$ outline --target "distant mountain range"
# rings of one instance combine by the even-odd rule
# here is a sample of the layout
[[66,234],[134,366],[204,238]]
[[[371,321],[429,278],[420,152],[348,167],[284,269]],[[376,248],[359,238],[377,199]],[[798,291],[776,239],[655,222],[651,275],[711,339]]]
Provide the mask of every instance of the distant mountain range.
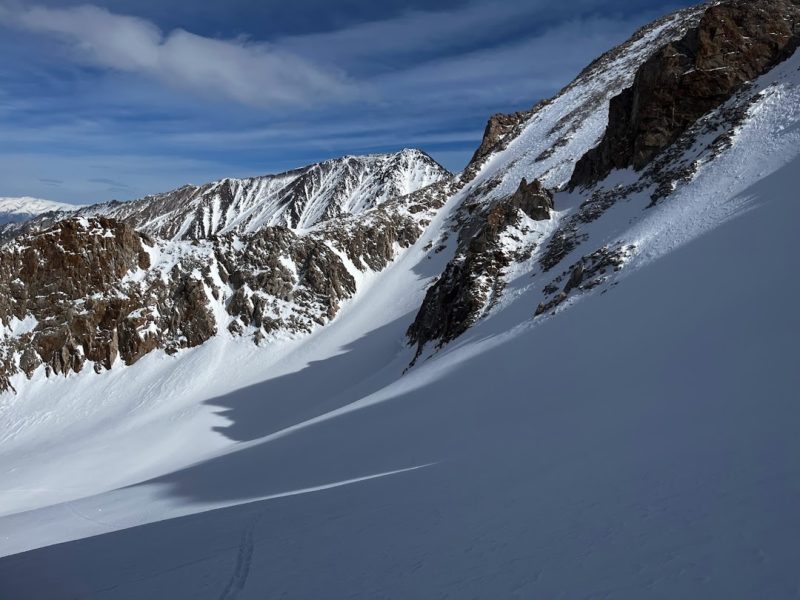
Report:
[[20,223],[31,219],[44,213],[57,211],[62,212],[71,212],[80,206],[29,197],[0,197],[0,225],[4,225],[10,223]]

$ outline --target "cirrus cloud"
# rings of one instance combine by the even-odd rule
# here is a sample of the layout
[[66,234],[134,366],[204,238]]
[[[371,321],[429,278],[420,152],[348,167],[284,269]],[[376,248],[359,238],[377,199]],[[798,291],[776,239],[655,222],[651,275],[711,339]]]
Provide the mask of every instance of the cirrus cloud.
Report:
[[267,43],[250,41],[244,38],[225,40],[197,35],[182,29],[176,29],[166,34],[153,23],[141,18],[113,13],[92,4],[66,8],[28,7],[0,7],[0,22],[33,32],[56,37],[69,47],[76,59],[88,65],[143,75],[206,96],[222,96],[254,107],[273,107],[314,104],[322,99],[327,103],[351,99],[364,91],[342,72],[330,66],[323,66]]

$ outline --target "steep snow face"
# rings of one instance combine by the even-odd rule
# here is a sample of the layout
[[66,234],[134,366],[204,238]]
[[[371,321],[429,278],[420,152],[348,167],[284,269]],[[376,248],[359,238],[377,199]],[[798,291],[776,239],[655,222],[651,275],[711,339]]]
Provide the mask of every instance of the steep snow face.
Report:
[[398,153],[342,157],[281,174],[243,179],[226,179],[201,186],[188,186],[166,193],[131,202],[95,205],[82,211],[82,215],[103,215],[123,220],[149,234],[169,239],[205,238],[230,233],[247,234],[268,226],[282,226],[302,231],[339,216],[356,215],[396,198],[402,197],[449,177],[449,173],[425,153],[417,150],[405,150]]
[[29,197],[0,197],[0,225],[8,223],[16,223],[28,220],[41,214],[56,211],[73,211],[81,208],[81,206]]

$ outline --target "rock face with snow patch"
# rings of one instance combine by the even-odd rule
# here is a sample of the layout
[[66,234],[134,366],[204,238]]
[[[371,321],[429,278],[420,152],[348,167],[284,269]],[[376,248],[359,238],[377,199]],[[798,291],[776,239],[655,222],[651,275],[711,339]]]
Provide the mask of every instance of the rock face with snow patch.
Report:
[[[481,145],[465,173],[464,197],[458,217],[459,245],[454,257],[429,291],[407,336],[419,355],[429,341],[439,346],[462,334],[479,319],[489,315],[500,300],[515,265],[535,278],[561,268],[561,274],[540,287],[541,301],[533,312],[536,317],[553,311],[573,295],[607,284],[636,251],[636,245],[611,239],[580,256],[576,254],[594,238],[592,232],[610,208],[642,195],[649,197],[648,208],[671,195],[681,185],[692,181],[703,164],[713,161],[731,146],[735,129],[747,118],[751,106],[758,101],[758,91],[749,84],[794,54],[800,42],[800,5],[792,0],[728,0],[679,11],[639,30],[629,41],[596,60],[554,99],[542,102],[529,111],[491,117]],[[510,193],[521,177],[537,178],[556,189],[583,187],[601,183],[614,169],[632,168],[641,172],[620,184],[592,186],[577,206],[555,220],[555,229],[522,252],[507,239],[503,245],[491,223],[514,228],[514,222],[501,217],[526,186],[524,178],[515,193]],[[602,115],[604,128],[592,131],[589,123],[599,123]],[[525,213],[533,219],[547,218],[543,212]],[[595,134],[597,142],[580,149]]]
[[609,124],[601,143],[577,163],[571,186],[588,185],[608,175],[611,170],[632,167],[638,171],[649,164],[656,155],[677,140],[679,136],[701,117],[722,104],[742,85],[754,79],[794,53],[800,43],[800,6],[791,0],[739,0],[711,6],[705,13],[699,24],[680,39],[663,47],[639,68],[632,86],[613,99],[610,106]]
[[[572,237],[564,236],[565,243],[558,246],[553,234],[544,235],[536,222],[550,221],[554,206],[553,191],[567,183],[575,163],[598,139],[601,132],[594,123],[604,116],[610,99],[630,84],[637,69],[662,46],[680,38],[701,19],[703,8],[693,7],[664,17],[637,31],[630,40],[606,53],[591,64],[555,98],[540,102],[530,110],[506,115],[494,115],[489,121],[481,144],[459,181],[463,200],[454,227],[458,232],[459,243],[454,257],[429,290],[414,322],[408,330],[408,339],[417,349],[417,359],[429,342],[439,347],[461,335],[480,319],[490,313],[507,286],[507,272],[511,266],[546,254],[555,255],[551,248],[554,244],[561,249],[552,266],[556,265],[577,246]],[[526,147],[526,138],[534,136],[538,145]]]
[[[525,145],[522,156],[517,156],[495,173],[480,184],[484,193],[498,184],[498,180],[507,176],[518,164],[527,163],[531,179],[538,178],[551,187],[560,187],[568,180],[575,163],[585,152],[582,145],[589,139],[594,144],[602,132],[595,130],[595,122],[605,118],[609,100],[632,84],[634,75],[641,65],[664,45],[682,38],[689,29],[696,26],[705,11],[703,6],[688,8],[658,19],[636,31],[629,40],[603,54],[586,67],[576,78],[553,98],[540,101],[529,110],[506,114],[494,114],[487,123],[482,141],[460,179],[467,184],[477,178],[491,158],[506,155],[517,155],[512,146]],[[535,136],[535,144],[524,143],[529,136]]]
[[504,267],[532,250],[521,243],[528,230],[527,221],[541,221],[549,219],[553,204],[553,194],[542,187],[539,181],[528,183],[524,178],[514,194],[492,205],[473,205],[474,211],[462,226],[456,256],[447,266],[444,272],[428,292],[414,322],[408,330],[409,340],[418,347],[417,356],[428,342],[438,341],[441,345],[459,336],[471,326],[484,310],[491,308],[492,298],[502,293],[503,281],[501,277]]
[[35,328],[9,340],[5,346],[3,368],[0,372],[0,386],[8,387],[8,376],[18,367],[30,375],[43,362],[50,372],[58,374],[81,370],[86,359],[109,368],[118,354],[118,318],[128,312],[131,301],[117,287],[128,271],[150,267],[149,257],[142,245],[141,235],[126,225],[107,219],[63,221],[54,227],[32,236],[21,237],[0,252],[0,316],[5,326],[34,319]]

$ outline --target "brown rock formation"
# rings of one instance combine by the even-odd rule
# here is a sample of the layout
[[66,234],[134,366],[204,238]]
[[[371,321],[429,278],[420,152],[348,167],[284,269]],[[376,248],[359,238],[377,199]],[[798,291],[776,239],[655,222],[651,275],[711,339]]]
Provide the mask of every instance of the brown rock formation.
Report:
[[477,149],[463,175],[465,181],[471,180],[475,175],[483,162],[490,154],[503,150],[511,140],[517,136],[526,122],[546,102],[542,102],[531,109],[507,114],[501,113],[495,114],[488,120],[481,143]]
[[722,104],[741,86],[766,72],[790,56],[800,44],[800,5],[797,0],[732,0],[708,7],[698,26],[689,30],[683,38],[662,48],[639,68],[632,86],[611,101],[608,127],[600,144],[584,156],[577,164],[570,183],[571,187],[590,185],[608,175],[611,170],[632,167],[639,170],[646,166],[658,153],[676,141],[681,134],[701,117]]
[[476,213],[462,229],[457,254],[434,285],[429,289],[414,322],[407,332],[410,342],[417,345],[419,356],[425,344],[435,340],[441,344],[449,342],[464,333],[477,319],[492,295],[502,292],[502,271],[511,263],[513,256],[502,248],[500,242],[502,234],[510,227],[519,224],[523,213],[534,220],[545,220],[550,218],[550,211],[553,207],[553,195],[536,180],[529,184],[523,178],[517,191],[510,196],[501,200],[483,212]]

